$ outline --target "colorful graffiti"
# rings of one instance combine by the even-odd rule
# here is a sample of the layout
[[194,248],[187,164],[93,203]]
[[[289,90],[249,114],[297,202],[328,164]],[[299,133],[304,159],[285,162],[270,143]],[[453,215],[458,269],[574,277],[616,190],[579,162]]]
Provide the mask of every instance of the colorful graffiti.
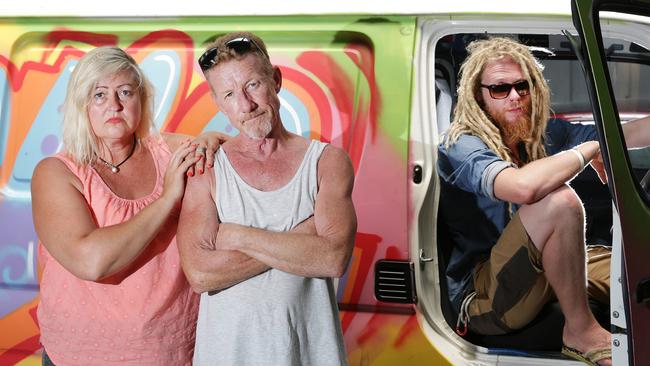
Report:
[[[249,29],[261,35],[269,45],[272,61],[282,70],[283,87],[280,93],[282,121],[289,130],[300,135],[329,142],[346,150],[350,155],[356,174],[354,199],[360,226],[353,255],[348,271],[338,284],[337,299],[349,310],[340,313],[351,364],[388,364],[394,360],[391,351],[405,347],[419,354],[430,354],[420,360],[430,362],[437,353],[417,329],[417,321],[409,307],[402,307],[402,314],[362,313],[353,309],[381,307],[373,296],[372,270],[376,259],[403,259],[408,257],[407,232],[406,155],[414,22],[412,18],[396,19],[379,24],[354,18],[337,19],[332,23],[315,24],[307,19],[294,20],[290,28],[296,39],[287,41],[285,19],[279,18],[251,24]],[[195,60],[208,40],[217,35],[237,28],[238,19],[228,19],[199,26],[195,23],[159,20],[149,23],[100,21],[96,23],[76,19],[75,27],[37,22],[0,23],[0,151],[0,330],[0,364],[37,364],[39,348],[35,310],[38,303],[38,267],[36,255],[38,242],[31,220],[30,181],[34,167],[41,159],[58,151],[61,143],[60,126],[62,104],[68,79],[78,60],[91,48],[102,45],[121,46],[138,61],[155,88],[154,124],[158,130],[195,135],[206,130],[237,133],[212,101],[206,84]],[[378,51],[376,44],[389,45]]]

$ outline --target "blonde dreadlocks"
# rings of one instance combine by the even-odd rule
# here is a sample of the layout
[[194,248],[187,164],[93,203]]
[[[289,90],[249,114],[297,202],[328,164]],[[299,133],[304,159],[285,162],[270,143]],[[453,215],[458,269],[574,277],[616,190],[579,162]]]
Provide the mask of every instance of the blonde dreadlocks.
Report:
[[546,156],[543,140],[549,114],[550,104],[550,93],[548,85],[544,79],[542,73],[543,67],[536,60],[527,47],[513,40],[506,38],[492,38],[487,40],[474,41],[467,48],[469,55],[460,70],[461,77],[458,89],[458,101],[454,111],[454,118],[445,138],[445,144],[447,148],[456,141],[461,135],[466,134],[478,137],[503,160],[511,162],[510,150],[505,144],[498,128],[487,113],[482,109],[476,97],[479,91],[483,69],[487,63],[495,60],[510,59],[520,65],[525,78],[529,83],[531,90],[531,132],[530,137],[524,140],[525,148],[529,161],[533,161]]

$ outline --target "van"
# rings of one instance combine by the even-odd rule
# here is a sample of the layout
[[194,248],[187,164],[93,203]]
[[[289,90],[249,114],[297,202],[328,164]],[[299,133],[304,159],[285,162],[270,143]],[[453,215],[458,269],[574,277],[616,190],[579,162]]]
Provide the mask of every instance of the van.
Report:
[[40,365],[39,333],[36,317],[38,298],[37,238],[31,218],[30,181],[36,163],[61,149],[61,107],[70,73],[81,56],[98,45],[118,45],[137,60],[155,87],[154,125],[159,130],[195,135],[206,130],[235,133],[225,117],[214,104],[196,60],[210,41],[229,31],[246,30],[260,35],[268,45],[272,62],[282,68],[281,114],[286,127],[294,133],[331,143],[348,151],[355,171],[354,201],[358,218],[358,230],[350,265],[337,286],[337,301],[350,365],[541,365],[576,364],[560,355],[562,316],[557,304],[550,303],[532,324],[514,334],[489,337],[456,333],[454,312],[446,295],[445,267],[451,240],[440,223],[445,213],[438,209],[440,195],[436,165],[439,138],[449,125],[455,104],[458,73],[468,42],[487,36],[506,35],[529,45],[544,67],[551,88],[553,115],[570,123],[596,124],[610,184],[601,185],[589,168],[570,183],[585,202],[588,242],[613,246],[612,299],[609,309],[593,307],[600,320],[613,331],[613,364],[645,365],[650,359],[650,245],[649,149],[626,150],[620,124],[650,113],[650,6],[642,1],[584,0],[537,2],[512,1],[492,2],[464,1],[419,3],[411,0],[360,5],[331,2],[316,4],[268,4],[255,1],[226,4],[217,2],[177,4],[158,8],[119,0],[103,5],[68,2],[35,5],[30,0],[2,5],[0,23],[0,365]]

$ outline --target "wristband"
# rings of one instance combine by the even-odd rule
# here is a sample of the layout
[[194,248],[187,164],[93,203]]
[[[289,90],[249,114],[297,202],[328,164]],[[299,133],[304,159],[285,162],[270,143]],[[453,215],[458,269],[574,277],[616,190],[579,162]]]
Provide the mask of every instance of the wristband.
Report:
[[573,148],[569,150],[567,150],[572,152],[578,157],[580,164],[580,170],[584,169],[585,165],[585,161],[584,157],[581,152],[576,149],[577,148]]

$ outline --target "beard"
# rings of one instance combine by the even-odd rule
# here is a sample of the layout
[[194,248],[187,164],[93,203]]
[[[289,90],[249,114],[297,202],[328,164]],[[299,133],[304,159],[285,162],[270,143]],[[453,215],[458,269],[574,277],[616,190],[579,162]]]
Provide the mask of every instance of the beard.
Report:
[[524,142],[530,139],[532,131],[531,127],[530,116],[525,116],[520,118],[514,123],[508,123],[500,124],[499,126],[503,140],[508,144],[524,141]]
[[249,121],[243,124],[242,128],[242,132],[244,132],[249,138],[254,139],[262,139],[268,136],[272,129],[272,122],[268,119],[262,119],[264,120],[253,121]]
[[530,106],[523,105],[524,111],[523,115],[518,118],[514,121],[507,121],[505,117],[505,112],[494,113],[492,119],[500,131],[503,140],[506,145],[511,145],[520,142],[529,140],[532,136],[532,127],[530,110]]

